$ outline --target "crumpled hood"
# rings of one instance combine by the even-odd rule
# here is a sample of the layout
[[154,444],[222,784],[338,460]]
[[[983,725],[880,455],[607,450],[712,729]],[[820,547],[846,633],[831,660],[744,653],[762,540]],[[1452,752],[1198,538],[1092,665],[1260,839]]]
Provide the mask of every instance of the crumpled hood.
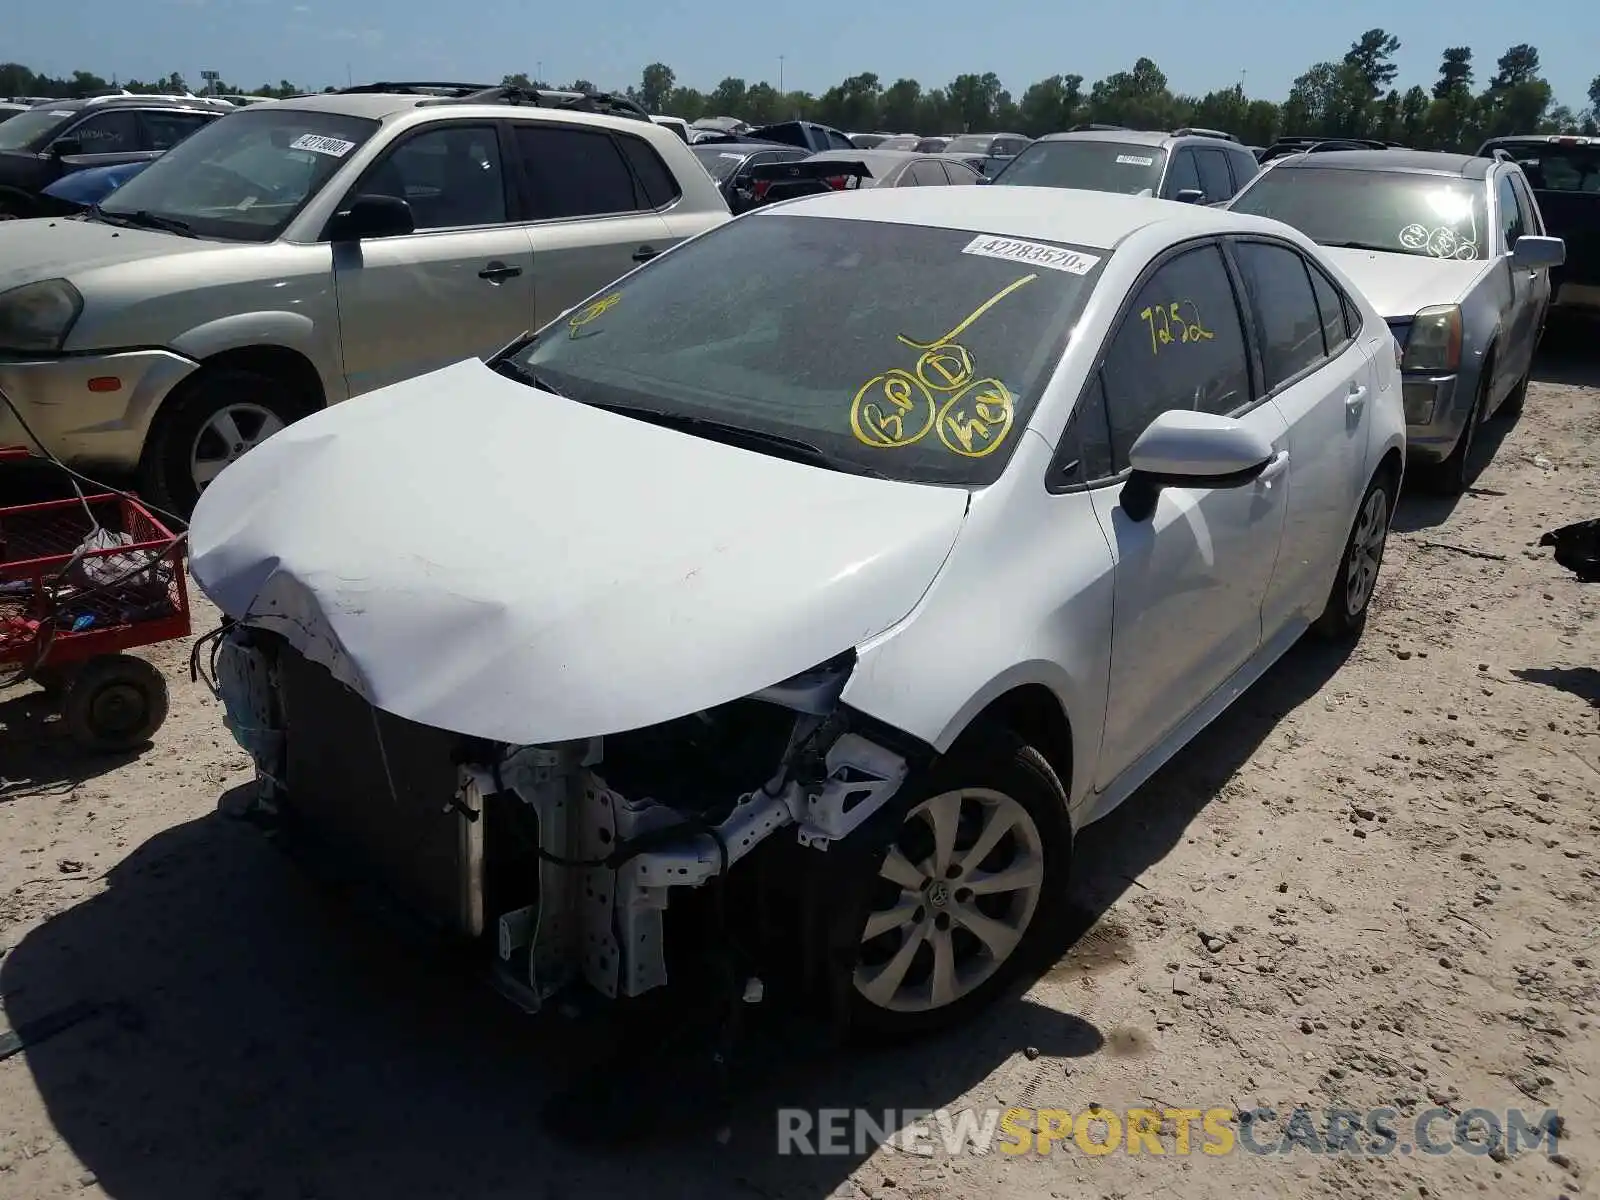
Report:
[[1409,318],[1424,307],[1458,302],[1490,264],[1488,260],[1465,260],[1443,259],[1400,252],[1382,253],[1346,248],[1324,248],[1324,253],[1366,295],[1385,318]]
[[0,222],[0,291],[39,280],[62,278],[72,280],[97,269],[178,253],[190,253],[215,248],[216,243],[156,231],[119,227],[97,222],[50,217]]
[[969,495],[959,489],[869,479],[774,458],[566,401],[501,376],[474,359],[356,398],[291,426],[228,468],[203,494],[191,524],[191,572],[202,590],[229,615],[275,631],[380,708],[427,725],[522,745],[593,736],[655,724],[741,697],[800,673],[891,627],[911,611],[941,568],[962,525]]

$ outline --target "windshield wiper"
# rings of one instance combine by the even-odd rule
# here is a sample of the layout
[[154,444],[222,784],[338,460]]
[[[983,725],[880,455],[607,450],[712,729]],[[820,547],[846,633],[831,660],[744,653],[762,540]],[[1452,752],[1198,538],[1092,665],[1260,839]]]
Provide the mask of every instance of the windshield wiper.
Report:
[[1319,245],[1331,248],[1349,248],[1384,253],[1406,253],[1405,248],[1391,245],[1381,245],[1358,241],[1318,241]]
[[887,478],[880,471],[834,455],[811,443],[782,435],[708,418],[616,403],[594,403],[594,407],[729,444],[771,453],[789,460],[875,478]]
[[550,382],[547,377],[509,358],[505,358],[494,364],[491,370],[525,385],[534,387],[564,399],[573,398]]
[[190,224],[179,219],[165,216],[141,209],[133,212],[108,212],[97,205],[89,211],[99,219],[131,226],[155,229],[190,237],[196,236]]

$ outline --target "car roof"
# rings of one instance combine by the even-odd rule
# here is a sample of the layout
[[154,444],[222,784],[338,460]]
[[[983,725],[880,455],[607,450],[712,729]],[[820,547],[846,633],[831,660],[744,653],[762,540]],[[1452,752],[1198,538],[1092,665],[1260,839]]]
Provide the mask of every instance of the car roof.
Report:
[[724,152],[732,154],[751,154],[760,152],[784,150],[803,155],[807,154],[806,148],[782,143],[766,141],[746,141],[744,142],[703,142],[690,144],[690,149],[699,152]]
[[870,164],[877,163],[885,166],[906,161],[924,159],[930,156],[911,150],[882,149],[874,148],[852,150],[832,149],[811,154],[807,161],[860,161]]
[[615,128],[620,124],[643,134],[643,126],[678,141],[677,135],[659,123],[628,116],[587,112],[577,109],[543,107],[532,104],[471,103],[445,97],[411,93],[354,92],[310,94],[274,102],[273,108],[337,114],[382,121],[402,115],[421,111],[454,118],[548,120]]
[[1229,232],[1264,232],[1282,235],[1285,228],[1276,222],[1214,208],[1122,194],[1022,186],[981,188],[941,187],[833,191],[777,204],[751,215],[776,213],[921,225],[1024,239],[1033,238],[1110,249],[1141,228],[1160,222],[1173,222],[1175,238]]
[[1394,148],[1381,150],[1344,150],[1287,156],[1273,164],[1276,169],[1295,169],[1326,168],[1369,171],[1396,171],[1453,176],[1478,180],[1485,179],[1496,160],[1490,158],[1459,154]]
[[1037,139],[1042,142],[1077,141],[1090,141],[1159,147],[1174,138],[1169,132],[1157,131],[1115,129],[1117,130],[1078,130],[1049,134]]

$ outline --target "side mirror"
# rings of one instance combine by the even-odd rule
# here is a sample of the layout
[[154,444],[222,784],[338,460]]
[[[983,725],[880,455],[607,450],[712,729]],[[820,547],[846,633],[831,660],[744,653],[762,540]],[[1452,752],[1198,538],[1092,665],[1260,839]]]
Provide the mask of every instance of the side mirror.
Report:
[[335,214],[330,223],[329,234],[331,242],[344,242],[409,234],[415,231],[414,217],[408,202],[397,197],[374,194],[362,194],[356,198],[349,208]]
[[51,157],[58,160],[68,157],[84,154],[84,147],[82,142],[79,138],[65,137],[53,142],[50,147],[50,153]]
[[1132,472],[1120,496],[1122,508],[1133,521],[1144,521],[1153,514],[1161,489],[1168,486],[1215,488],[1240,487],[1275,476],[1287,464],[1287,454],[1276,454],[1269,440],[1237,419],[1189,410],[1169,410],[1157,416],[1129,449],[1129,460]]
[[1512,264],[1515,268],[1532,270],[1554,268],[1564,264],[1566,256],[1565,240],[1556,237],[1524,235],[1516,241],[1511,253]]
[[1174,197],[1175,201],[1179,203],[1196,204],[1203,202],[1205,198],[1205,194],[1201,189],[1186,188],[1178,191]]

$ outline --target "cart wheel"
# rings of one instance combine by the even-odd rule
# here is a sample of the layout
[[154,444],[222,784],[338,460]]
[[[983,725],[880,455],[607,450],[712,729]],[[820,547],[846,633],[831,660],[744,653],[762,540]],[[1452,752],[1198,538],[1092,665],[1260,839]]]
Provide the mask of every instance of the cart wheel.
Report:
[[63,710],[65,724],[74,741],[85,750],[97,753],[114,753],[128,751],[147,742],[162,725],[168,713],[168,689],[163,675],[147,661],[128,655],[116,654],[87,660],[68,684]]

